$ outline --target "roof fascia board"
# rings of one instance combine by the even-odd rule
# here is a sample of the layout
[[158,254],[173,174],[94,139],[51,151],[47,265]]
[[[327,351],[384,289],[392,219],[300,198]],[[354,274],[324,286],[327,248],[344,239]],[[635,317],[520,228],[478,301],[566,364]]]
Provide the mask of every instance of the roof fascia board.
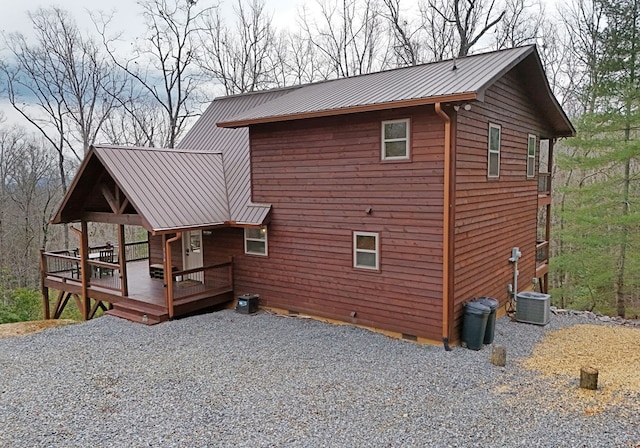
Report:
[[353,106],[345,108],[324,110],[295,114],[246,119],[237,121],[219,122],[216,124],[218,127],[231,128],[245,127],[250,125],[266,123],[271,123],[303,119],[316,118],[343,115],[357,113],[417,106],[432,104],[439,102],[449,102],[470,101],[477,100],[477,92],[466,92],[457,94],[436,96],[384,103],[361,105]]

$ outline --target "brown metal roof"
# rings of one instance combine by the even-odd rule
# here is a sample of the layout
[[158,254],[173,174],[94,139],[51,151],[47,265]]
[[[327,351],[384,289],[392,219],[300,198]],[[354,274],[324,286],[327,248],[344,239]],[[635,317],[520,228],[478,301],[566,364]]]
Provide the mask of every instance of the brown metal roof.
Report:
[[527,70],[522,73],[540,90],[532,98],[548,116],[558,136],[574,135],[575,130],[551,93],[535,45],[470,56],[457,59],[305,85],[293,90],[287,90],[287,94],[218,122],[221,127],[240,127],[254,124],[359,112],[365,111],[444,102],[483,100],[485,90],[509,71],[527,59]]
[[272,206],[263,204],[252,204],[251,199],[251,187],[249,147],[249,132],[247,128],[231,129],[216,127],[217,122],[247,111],[278,98],[291,92],[293,88],[246,94],[219,98],[213,101],[204,113],[181,141],[178,147],[187,150],[220,151],[223,155],[225,173],[229,197],[230,221],[237,224],[262,224],[266,218]]
[[223,224],[229,220],[229,211],[222,159],[222,153],[211,152],[106,146],[95,146],[94,150],[95,154],[137,211],[149,224],[152,231],[219,225]]
[[215,99],[187,134],[176,149],[164,149],[99,145],[92,147],[61,204],[52,222],[56,223],[77,221],[83,212],[93,211],[109,212],[109,207],[95,198],[95,183],[104,172],[108,173],[108,184],[116,184],[123,192],[139,216],[143,226],[153,232],[222,225],[260,225],[265,222],[271,209],[270,204],[252,204],[251,199],[251,188],[249,146],[249,134],[247,129],[227,129],[215,127],[215,123],[232,115],[243,112],[288,93],[291,89],[284,89]]

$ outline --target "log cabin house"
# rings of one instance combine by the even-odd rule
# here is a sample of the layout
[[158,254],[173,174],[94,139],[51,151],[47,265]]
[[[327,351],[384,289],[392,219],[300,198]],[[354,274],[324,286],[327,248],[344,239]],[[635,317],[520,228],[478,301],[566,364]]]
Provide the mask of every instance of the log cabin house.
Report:
[[[42,253],[42,285],[46,316],[56,317],[72,297],[89,319],[99,307],[119,316],[150,324],[227,302],[242,294],[258,294],[261,306],[287,313],[300,313],[377,329],[410,339],[457,342],[464,303],[477,296],[492,296],[504,304],[509,300],[508,285],[513,282],[512,247],[523,252],[518,266],[521,285],[547,289],[551,166],[555,139],[572,136],[576,131],[551,92],[535,45],[306,85],[215,99],[175,149],[92,146],[52,222],[76,223],[79,249]],[[112,223],[120,228],[118,246],[93,248],[88,246],[87,225],[91,222]],[[148,241],[126,242],[123,225],[141,226],[148,234]],[[49,289],[58,291],[53,311],[49,309]]]

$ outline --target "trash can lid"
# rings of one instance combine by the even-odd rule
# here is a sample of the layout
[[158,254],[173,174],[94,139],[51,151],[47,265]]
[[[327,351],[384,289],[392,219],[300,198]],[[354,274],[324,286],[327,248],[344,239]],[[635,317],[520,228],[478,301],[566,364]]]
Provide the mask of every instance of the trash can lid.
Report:
[[475,300],[475,301],[490,308],[492,310],[497,310],[499,306],[499,302],[495,299],[490,297],[480,297]]
[[473,302],[469,302],[465,303],[465,312],[471,314],[489,314],[491,310],[490,309],[489,307],[482,304],[476,301],[471,301]]

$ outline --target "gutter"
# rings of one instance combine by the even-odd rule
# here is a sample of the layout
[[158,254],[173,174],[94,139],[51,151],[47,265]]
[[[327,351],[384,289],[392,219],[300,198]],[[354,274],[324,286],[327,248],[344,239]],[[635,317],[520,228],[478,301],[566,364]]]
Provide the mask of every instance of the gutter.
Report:
[[442,109],[440,102],[435,102],[435,113],[444,120],[444,193],[443,210],[443,250],[442,265],[443,269],[442,280],[443,301],[442,308],[442,337],[443,345],[446,351],[450,351],[449,343],[450,329],[450,320],[449,309],[450,305],[449,288],[449,284],[450,226],[450,218],[451,199],[450,195],[451,177],[451,119]]

